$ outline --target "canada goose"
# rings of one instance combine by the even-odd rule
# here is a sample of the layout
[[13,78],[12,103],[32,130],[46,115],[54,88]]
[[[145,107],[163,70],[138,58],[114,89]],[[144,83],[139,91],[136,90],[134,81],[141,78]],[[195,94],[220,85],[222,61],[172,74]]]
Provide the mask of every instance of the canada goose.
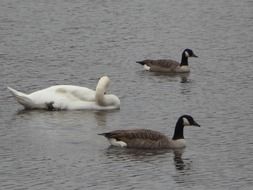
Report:
[[25,94],[9,87],[8,88],[20,104],[24,106],[27,109],[37,109],[58,110],[80,110],[84,109],[95,110],[103,110],[118,109],[120,106],[120,101],[118,97],[114,95],[110,94],[105,94],[107,89],[109,85],[110,80],[108,76],[103,76],[99,80],[95,91],[91,89],[84,87],[68,85],[60,85],[52,86],[48,88],[37,91],[30,94]]
[[184,115],[180,117],[179,118],[175,127],[174,135],[172,139],[161,133],[160,132],[147,129],[139,129],[121,130],[117,130],[105,133],[98,134],[104,136],[107,138],[111,145],[115,146],[131,148],[152,149],[156,149],[177,148],[181,148],[185,147],[184,132],[184,126],[188,126],[191,125],[199,127],[201,126],[189,115]]
[[188,65],[188,57],[197,57],[191,49],[185,49],[182,54],[182,56],[181,63],[178,62],[173,60],[168,59],[150,60],[137,61],[136,63],[138,63],[144,66],[144,69],[149,71],[160,72],[179,73],[183,73],[190,72],[190,69]]

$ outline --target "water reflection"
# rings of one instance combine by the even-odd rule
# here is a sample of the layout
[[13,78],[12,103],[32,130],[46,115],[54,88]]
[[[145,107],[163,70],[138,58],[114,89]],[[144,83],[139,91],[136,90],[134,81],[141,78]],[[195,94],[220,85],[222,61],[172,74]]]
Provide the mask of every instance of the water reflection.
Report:
[[181,83],[186,83],[190,82],[189,77],[190,73],[182,73],[181,75],[180,73]]
[[39,118],[45,118],[50,116],[51,117],[56,114],[58,113],[54,112],[41,110],[32,110],[24,109],[21,109],[17,110],[17,111],[13,113],[11,120],[13,121],[21,119],[24,120],[35,120],[33,119],[37,120]]
[[108,110],[104,111],[106,110],[102,110],[100,111],[95,111],[94,113],[94,117],[97,123],[97,126],[101,127],[105,127],[107,123],[107,115],[111,113],[113,113],[118,111],[120,110]]
[[185,187],[191,187],[194,182],[194,179],[191,178],[191,175],[193,171],[192,166],[192,160],[188,158],[184,158],[183,160],[182,156],[183,152],[181,150],[179,151],[175,150],[174,153],[174,162],[176,170],[177,171],[175,175],[172,175],[173,178],[176,183],[184,185],[182,186]]
[[189,79],[190,73],[165,73],[159,72],[161,73],[156,72],[152,72],[151,75],[155,76],[162,79],[162,78],[166,78],[166,79],[174,81],[176,79],[180,79],[180,83],[187,83],[191,81]]
[[61,120],[61,119],[65,120],[68,118],[66,117],[68,114],[69,118],[70,118],[74,119],[83,116],[81,117],[91,114],[87,112],[73,111],[71,111],[71,112],[63,110],[61,111],[55,111],[39,110],[35,109],[37,110],[20,109],[22,110],[18,110],[13,116],[15,118],[21,118],[19,117],[32,119],[36,120],[37,119],[43,119],[43,118],[47,120],[52,119],[57,119]]
[[190,163],[184,161],[188,160],[186,159],[182,159],[182,154],[183,156],[184,149],[176,149],[172,152],[174,152],[174,160],[175,168],[178,170],[189,170],[190,168]]
[[79,110],[68,111],[66,110],[56,111],[38,110],[34,110],[20,109],[14,113],[12,119],[17,120],[15,119],[22,118],[29,118],[29,119],[33,118],[33,120],[45,118],[43,119],[47,120],[51,120],[49,119],[58,120],[72,121],[74,120],[78,121],[82,121],[86,119],[90,120],[94,119],[98,126],[102,127],[106,126],[107,120],[107,115],[115,112],[119,110],[99,111]]
[[185,160],[182,158],[184,151],[184,149],[173,149],[175,150],[169,149],[154,150],[146,149],[134,149],[120,148],[112,146],[110,146],[104,151],[105,155],[113,161],[127,160],[128,161],[137,161],[150,162],[158,160],[160,160],[163,158],[172,158],[173,155],[174,166],[175,164],[175,169],[181,171],[185,170],[189,170],[191,169],[191,165],[188,159],[186,163],[185,164]]
[[106,111],[97,111],[99,112],[95,112],[94,115],[95,118],[97,122],[97,126],[100,126],[105,127],[106,125],[106,120],[107,122],[106,117]]

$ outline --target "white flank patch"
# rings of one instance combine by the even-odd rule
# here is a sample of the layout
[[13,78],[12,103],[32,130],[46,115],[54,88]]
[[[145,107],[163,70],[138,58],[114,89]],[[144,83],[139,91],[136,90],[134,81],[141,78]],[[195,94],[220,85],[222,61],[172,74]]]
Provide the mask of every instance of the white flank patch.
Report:
[[145,70],[149,71],[150,69],[150,67],[145,64],[144,65],[144,70]]
[[108,139],[111,145],[119,147],[126,147],[127,145],[125,142],[121,141],[117,141],[117,140],[113,138],[110,138]]

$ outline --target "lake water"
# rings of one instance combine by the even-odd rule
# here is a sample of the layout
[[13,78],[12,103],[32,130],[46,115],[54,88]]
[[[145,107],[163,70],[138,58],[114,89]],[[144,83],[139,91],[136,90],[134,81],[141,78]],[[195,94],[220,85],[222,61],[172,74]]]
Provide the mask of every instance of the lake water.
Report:
[[[22,0],[0,0],[0,7],[0,144],[0,189],[6,190],[73,189],[87,189],[91,190],[106,189],[130,190],[135,189],[192,189],[196,190],[211,189],[252,189],[253,185],[253,61],[253,2],[249,0],[212,1],[208,0],[170,0],[135,0],[129,1],[117,0]],[[108,75],[111,79],[110,93],[117,95],[121,100],[121,110],[104,112],[82,111],[25,111],[15,100],[5,87],[10,86],[18,90],[29,93],[55,84],[70,84],[84,86],[94,89],[98,79],[103,75]],[[145,128],[156,130],[172,136],[177,118],[184,114],[190,114],[201,124],[201,128],[190,127],[185,129],[185,136],[188,146],[182,151],[140,151],[125,149],[110,148],[105,138],[96,134],[116,129]],[[191,48],[199,58],[190,59],[191,72],[188,76],[168,75],[146,72],[134,61],[146,59],[170,58],[180,61],[182,51],[186,48]]]

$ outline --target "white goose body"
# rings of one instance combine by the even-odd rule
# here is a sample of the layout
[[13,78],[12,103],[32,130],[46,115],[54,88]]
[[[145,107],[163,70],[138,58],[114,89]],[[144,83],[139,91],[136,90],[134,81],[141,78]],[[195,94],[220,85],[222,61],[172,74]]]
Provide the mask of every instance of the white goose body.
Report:
[[48,88],[37,91],[30,94],[25,94],[9,87],[8,88],[12,93],[20,104],[24,106],[27,109],[37,109],[60,110],[81,110],[85,109],[94,110],[103,110],[118,109],[120,106],[120,101],[118,97],[114,95],[110,94],[105,94],[107,88],[109,84],[109,79],[106,75],[99,80],[96,90],[97,91],[84,87],[69,85],[60,85],[52,86]]
[[184,127],[187,126],[191,125],[196,126],[200,126],[191,116],[187,115],[182,115],[178,120],[176,124],[174,134],[172,138],[168,137],[160,132],[147,129],[137,129],[121,130],[117,130],[105,133],[98,134],[106,137],[111,145],[113,146],[130,148],[149,149],[170,149],[183,148],[187,145],[186,144],[184,137]]

